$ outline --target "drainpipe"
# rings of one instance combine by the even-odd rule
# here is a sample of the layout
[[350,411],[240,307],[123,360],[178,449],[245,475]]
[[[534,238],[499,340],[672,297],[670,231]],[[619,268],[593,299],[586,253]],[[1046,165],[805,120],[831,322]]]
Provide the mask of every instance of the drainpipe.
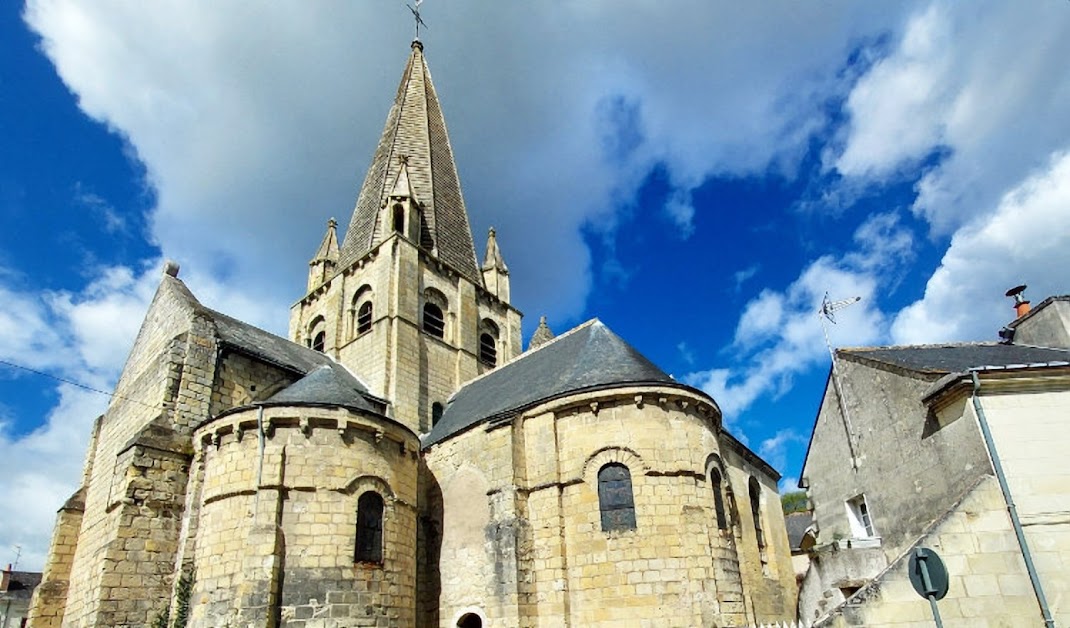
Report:
[[1032,558],[1005,475],[1003,471],[979,396],[980,381],[975,370],[970,371],[973,387],[973,404],[989,455],[1007,506],[1008,511],[1020,548],[1023,559],[1040,607],[1046,628],[1055,628],[1055,623],[1043,591],[1042,585],[1033,563]]
[[257,414],[258,457],[256,477],[256,483],[254,487],[254,508],[253,510],[254,522],[258,512],[258,505],[260,494],[260,487],[262,483],[262,475],[265,451],[265,433],[263,421],[264,409],[263,405],[259,403]]

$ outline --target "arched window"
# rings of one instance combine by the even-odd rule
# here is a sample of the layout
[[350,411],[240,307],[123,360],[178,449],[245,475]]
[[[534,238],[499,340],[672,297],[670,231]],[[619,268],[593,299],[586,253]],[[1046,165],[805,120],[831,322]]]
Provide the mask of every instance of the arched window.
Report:
[[392,226],[394,231],[400,233],[404,233],[404,207],[399,203],[393,206],[392,218],[393,222]]
[[636,530],[636,521],[632,487],[629,469],[621,463],[608,463],[598,471],[598,491],[602,530],[606,532],[620,530]]
[[480,361],[485,365],[492,368],[496,366],[496,339],[487,333],[480,334]]
[[479,349],[479,358],[481,363],[491,368],[495,367],[497,363],[497,344],[499,336],[499,329],[496,323],[489,319],[483,319],[480,324]]
[[728,521],[726,514],[723,494],[722,477],[720,470],[714,466],[710,473],[711,486],[714,494],[714,503],[717,526],[719,530],[724,530],[728,529]]
[[765,549],[765,541],[762,528],[760,506],[760,488],[756,479],[751,477],[749,481],[749,493],[751,510],[754,526],[756,539],[759,549]]
[[383,557],[383,523],[384,503],[382,497],[374,491],[369,491],[364,493],[359,497],[357,507],[357,525],[355,541],[355,562],[363,562],[382,563]]
[[443,404],[436,402],[432,404],[432,427],[438,423],[442,416],[444,409]]
[[483,625],[482,620],[479,616],[474,613],[466,613],[458,620],[457,627],[460,628],[482,628]]
[[324,352],[325,346],[325,331],[318,331],[313,338],[311,345],[312,349],[320,352]]
[[424,304],[423,313],[423,322],[422,326],[424,331],[433,336],[440,338],[444,338],[445,330],[445,321],[442,309],[438,305],[429,302]]
[[371,301],[369,300],[360,305],[357,314],[356,330],[358,335],[371,331],[373,314],[373,306]]

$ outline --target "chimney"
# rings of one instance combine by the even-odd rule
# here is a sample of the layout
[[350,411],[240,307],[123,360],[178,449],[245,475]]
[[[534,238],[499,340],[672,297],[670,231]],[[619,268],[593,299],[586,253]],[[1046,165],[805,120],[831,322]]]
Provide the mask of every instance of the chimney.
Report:
[[1020,318],[1029,313],[1031,309],[1029,301],[1024,298],[1024,292],[1027,286],[1023,284],[1015,287],[1009,290],[1004,294],[1008,297],[1012,297],[1015,301],[1014,306],[1016,313],[1016,318]]
[[10,578],[12,573],[12,565],[8,564],[7,568],[2,572],[2,579],[0,579],[0,592],[7,592],[10,582]]

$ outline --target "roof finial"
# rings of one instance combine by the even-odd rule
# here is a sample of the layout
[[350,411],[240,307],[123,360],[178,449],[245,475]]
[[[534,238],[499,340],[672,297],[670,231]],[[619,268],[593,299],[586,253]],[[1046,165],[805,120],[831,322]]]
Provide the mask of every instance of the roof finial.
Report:
[[420,6],[424,0],[415,0],[414,5],[406,5],[412,13],[415,19],[415,33],[414,44],[420,41],[419,36],[420,27],[421,25],[427,28],[426,24],[422,19],[420,15]]

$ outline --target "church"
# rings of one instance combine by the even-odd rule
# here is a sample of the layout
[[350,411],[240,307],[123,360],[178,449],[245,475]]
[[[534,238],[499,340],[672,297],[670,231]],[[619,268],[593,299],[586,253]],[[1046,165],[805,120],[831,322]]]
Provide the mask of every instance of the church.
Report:
[[519,310],[510,302],[510,274],[492,229],[480,265],[443,114],[420,41],[416,39],[343,239],[333,219],[309,264],[308,285],[291,309],[288,339],[277,336],[202,305],[179,277],[179,265],[168,262],[105,414],[96,420],[87,449],[81,486],[59,510],[42,582],[34,594],[29,626],[127,627],[142,626],[335,628],[365,626],[707,626],[744,626],[795,618],[797,591],[777,488],[779,473],[723,428],[721,410],[707,393],[675,381],[596,318],[555,337],[543,320],[524,351]]

